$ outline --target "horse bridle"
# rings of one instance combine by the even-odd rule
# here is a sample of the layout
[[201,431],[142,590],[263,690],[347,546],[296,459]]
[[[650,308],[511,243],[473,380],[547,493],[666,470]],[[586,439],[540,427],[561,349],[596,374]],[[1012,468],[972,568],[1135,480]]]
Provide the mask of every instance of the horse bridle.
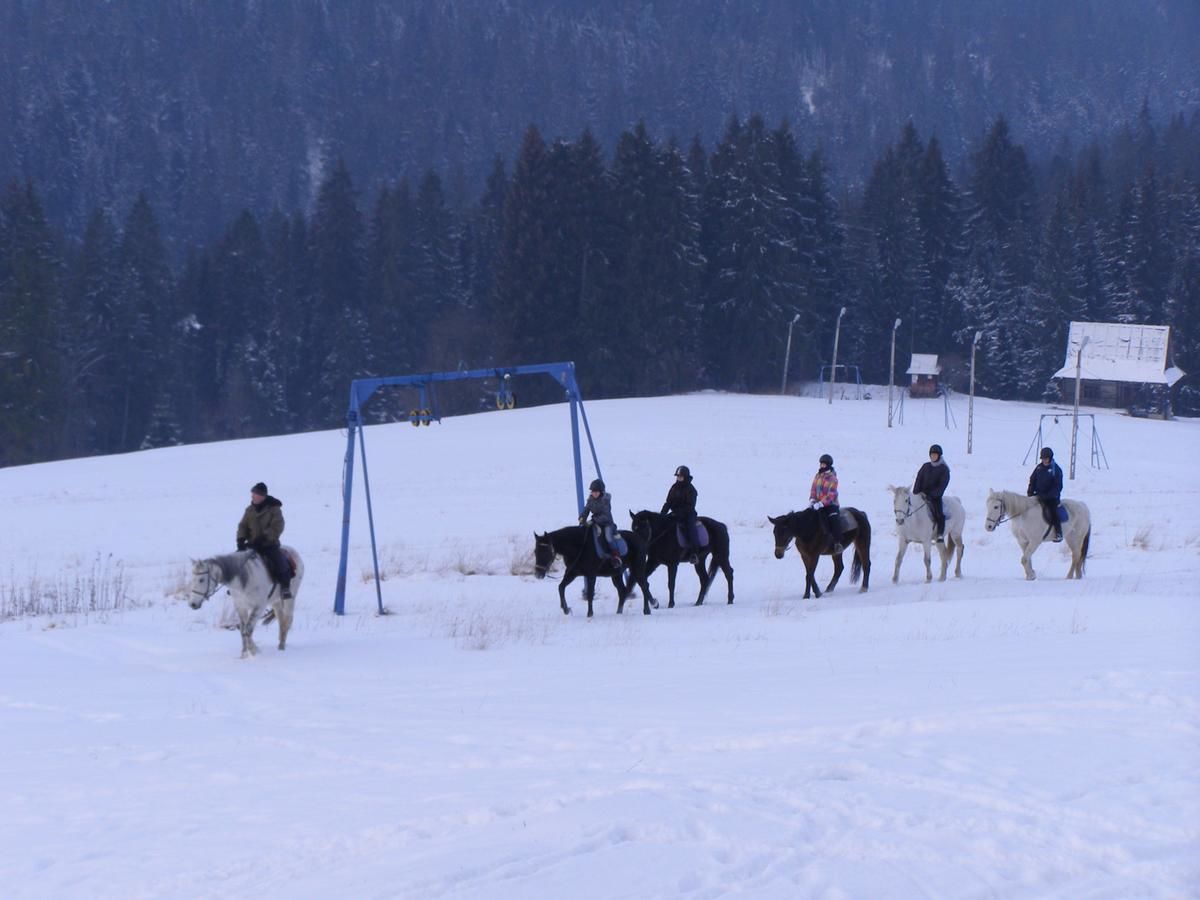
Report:
[[989,515],[985,521],[992,526],[993,529],[1005,522],[1010,520],[1006,510],[1006,502],[1001,496],[998,500],[1000,508],[1000,515],[994,522]]
[[912,493],[909,492],[906,503],[906,512],[904,517],[907,519],[911,517],[922,509],[928,506],[928,501],[923,502],[920,506],[915,509],[912,508]]
[[[201,604],[209,599],[220,590],[221,584],[212,574],[211,565],[204,563],[204,576],[206,580],[206,586],[204,590],[198,590],[193,587],[191,591],[192,595],[201,595]],[[215,587],[212,585],[215,581]]]

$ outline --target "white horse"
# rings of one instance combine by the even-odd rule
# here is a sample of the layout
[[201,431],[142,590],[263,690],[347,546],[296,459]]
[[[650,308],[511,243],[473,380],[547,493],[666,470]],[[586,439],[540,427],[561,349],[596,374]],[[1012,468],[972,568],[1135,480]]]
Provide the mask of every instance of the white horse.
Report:
[[[1035,498],[1008,491],[989,491],[985,527],[988,532],[993,532],[1002,522],[1011,521],[1013,534],[1021,548],[1021,562],[1028,580],[1034,580],[1036,576],[1031,564],[1032,555],[1039,545],[1050,537],[1054,529],[1044,521],[1041,503]],[[1062,505],[1068,510],[1068,520],[1063,523],[1063,536],[1072,554],[1072,561],[1066,577],[1082,579],[1090,540],[1090,511],[1082,501],[1062,500]]]
[[[934,543],[935,527],[932,512],[921,495],[914,496],[908,487],[888,486],[893,495],[893,506],[899,542],[892,581],[897,582],[902,561],[910,542],[922,544],[927,583],[932,581],[931,556],[931,547]],[[954,577],[962,578],[961,564],[964,548],[962,535],[965,523],[965,510],[960,500],[953,496],[943,496],[943,507],[945,517],[944,544],[937,544],[941,563],[940,581],[945,581],[950,558],[956,554]]]
[[257,654],[258,649],[252,637],[255,626],[265,609],[271,606],[278,621],[279,635],[278,649],[284,650],[288,631],[292,623],[295,599],[303,578],[304,568],[301,558],[294,548],[285,545],[282,550],[294,562],[295,574],[291,582],[292,598],[284,599],[279,596],[279,588],[272,578],[265,561],[254,551],[241,551],[200,560],[193,560],[190,607],[197,609],[223,586],[228,586],[239,620],[239,629],[243,642],[242,658]]

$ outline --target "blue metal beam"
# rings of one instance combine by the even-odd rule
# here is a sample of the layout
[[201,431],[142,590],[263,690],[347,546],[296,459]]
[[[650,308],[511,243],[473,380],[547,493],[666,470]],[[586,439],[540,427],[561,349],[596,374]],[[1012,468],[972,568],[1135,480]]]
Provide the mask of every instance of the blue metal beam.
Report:
[[577,514],[582,513],[584,502],[582,467],[577,413],[581,415],[597,477],[603,478],[589,425],[575,378],[573,361],[553,363],[490,368],[448,372],[434,372],[354,380],[351,384],[348,409],[346,417],[347,443],[343,473],[343,513],[339,563],[334,606],[334,612],[339,615],[344,614],[353,477],[355,461],[355,439],[357,435],[363,458],[363,471],[379,613],[384,614],[369,483],[367,476],[362,410],[376,391],[383,387],[414,386],[420,390],[422,408],[425,404],[426,388],[440,382],[495,378],[504,386],[506,377],[527,375],[549,375],[561,385],[569,402],[577,505]]

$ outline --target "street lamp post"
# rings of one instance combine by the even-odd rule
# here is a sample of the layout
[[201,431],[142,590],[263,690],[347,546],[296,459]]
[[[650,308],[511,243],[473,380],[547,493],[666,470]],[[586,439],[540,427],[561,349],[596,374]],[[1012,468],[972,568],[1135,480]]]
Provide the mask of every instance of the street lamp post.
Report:
[[846,312],[846,308],[842,306],[838,316],[835,331],[835,338],[831,371],[830,386],[828,402],[831,405],[833,401],[834,388],[836,380],[836,373],[838,346],[840,335],[840,324],[842,319]]
[[787,379],[790,357],[790,351],[792,343],[792,336],[793,328],[796,323],[801,317],[800,313],[796,313],[789,323],[788,328],[785,356],[781,389],[781,394],[786,394]]
[[971,352],[970,373],[970,384],[968,414],[967,447],[967,454],[971,455],[973,444],[973,406],[975,390],[975,369],[976,349],[981,338],[982,332],[977,330],[974,335]]
[[890,429],[893,425],[893,394],[896,334],[901,322],[901,318],[896,318],[893,328],[891,342],[891,349],[888,394],[888,426]]
[[1090,340],[1090,336],[1086,335],[1082,339],[1077,354],[1077,360],[1073,412],[1070,454],[1070,466],[1069,479],[1074,481],[1076,468],[1078,420],[1081,389],[1081,364],[1083,350]]

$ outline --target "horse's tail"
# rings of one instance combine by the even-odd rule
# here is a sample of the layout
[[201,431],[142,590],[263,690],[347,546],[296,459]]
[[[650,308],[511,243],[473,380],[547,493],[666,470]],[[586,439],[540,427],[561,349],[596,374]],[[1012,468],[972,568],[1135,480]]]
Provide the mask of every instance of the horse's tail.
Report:
[[1078,568],[1077,577],[1082,577],[1085,567],[1090,541],[1090,526],[1086,533],[1082,544],[1079,564]]
[[858,523],[858,536],[855,541],[856,546],[852,561],[850,581],[853,584],[858,582],[863,572],[863,566],[858,547],[860,542],[869,556],[870,540],[871,542],[871,526],[865,513],[856,510],[855,518]]

